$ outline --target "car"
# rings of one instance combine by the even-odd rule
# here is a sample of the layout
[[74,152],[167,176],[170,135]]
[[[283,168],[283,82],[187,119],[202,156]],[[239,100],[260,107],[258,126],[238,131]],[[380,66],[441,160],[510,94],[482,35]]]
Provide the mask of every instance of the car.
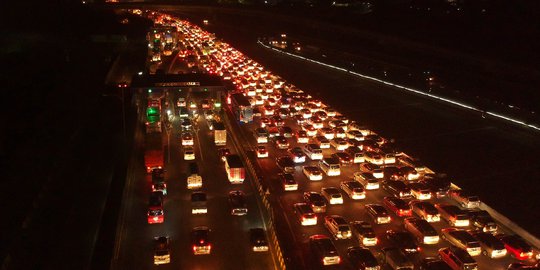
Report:
[[482,250],[482,254],[491,258],[501,258],[507,256],[507,251],[503,242],[492,234],[485,232],[477,232],[472,235],[477,239],[480,244]]
[[512,264],[508,265],[507,270],[540,270],[540,266],[539,264],[533,265],[529,265],[522,263],[516,262],[518,263],[510,263]]
[[306,156],[302,149],[299,147],[294,147],[287,152],[289,152],[289,156],[292,158],[295,163],[304,163],[306,160]]
[[334,238],[335,239],[349,239],[353,236],[352,235],[351,229],[348,223],[342,216],[336,215],[327,215],[329,216],[325,216],[325,222],[324,224]]
[[323,158],[323,153],[321,148],[316,144],[306,144],[303,149],[305,154],[312,160],[322,160]]
[[182,146],[193,146],[194,144],[193,135],[191,133],[187,133],[187,132],[181,135],[182,142]]
[[258,252],[265,252],[269,250],[269,248],[267,238],[265,232],[263,228],[254,228],[250,229],[250,244],[252,248],[253,251]]
[[326,137],[322,136],[316,136],[313,140],[315,144],[319,146],[322,149],[329,149],[330,147],[330,142]]
[[466,250],[471,256],[477,256],[481,254],[481,247],[479,242],[468,232],[466,230],[454,228],[445,228],[441,230],[442,238],[446,240],[456,247]]
[[353,233],[358,240],[361,246],[376,246],[378,243],[378,238],[377,238],[372,226],[369,222],[365,221],[354,221],[350,223]]
[[525,240],[520,237],[516,235],[499,235],[498,238],[503,242],[508,253],[512,255],[515,258],[519,260],[528,260],[532,258],[534,254],[532,248]]
[[319,132],[320,136],[324,137],[328,140],[331,140],[335,138],[335,133],[333,129],[328,127],[324,127],[320,129],[319,128],[318,134]]
[[321,193],[331,205],[336,204],[343,204],[343,198],[338,188],[334,187],[326,187],[321,189]]
[[432,197],[435,198],[442,198],[447,196],[451,186],[451,182],[447,179],[446,178],[438,177],[433,178],[424,176],[424,180],[420,181],[425,184],[426,184],[432,193]]
[[453,270],[478,270],[478,266],[476,261],[470,256],[468,252],[455,246],[451,246],[446,248],[442,248],[438,250],[438,254],[442,261],[446,262]]
[[349,147],[349,145],[345,139],[341,138],[335,138],[330,141],[330,145],[336,149],[336,151],[343,151]]
[[163,223],[164,221],[163,199],[163,194],[160,192],[152,192],[149,199],[147,216],[147,220],[148,224],[152,224]]
[[386,180],[382,182],[382,187],[393,196],[403,199],[408,199],[412,197],[410,189],[404,182],[397,180]]
[[421,218],[429,222],[439,222],[441,218],[439,213],[436,207],[431,203],[427,201],[410,201],[409,204],[412,210],[412,212]]
[[289,173],[282,173],[278,175],[283,185],[283,189],[286,191],[294,191],[298,190],[298,184],[293,175]]
[[418,200],[427,200],[431,199],[431,195],[432,195],[431,191],[428,186],[421,182],[412,182],[414,183],[409,183],[406,185],[410,188],[411,192],[411,195],[414,197]]
[[415,237],[410,233],[406,231],[390,230],[386,230],[386,236],[387,240],[392,244],[390,245],[400,248],[405,254],[410,254],[419,252],[421,248],[417,245]]
[[382,205],[378,204],[366,204],[365,207],[367,212],[371,217],[377,225],[378,224],[386,224],[391,222],[391,218],[387,211]]
[[365,161],[376,165],[382,165],[384,164],[384,160],[382,156],[378,152],[372,151],[365,151],[364,153]]
[[271,124],[271,120],[269,118],[265,117],[261,117],[260,120],[260,127],[263,128],[264,128]]
[[269,154],[267,149],[266,146],[262,145],[258,145],[256,149],[257,157],[258,158],[265,158],[269,157]]
[[309,180],[314,181],[321,181],[323,178],[323,174],[319,167],[315,166],[303,166],[303,170],[302,170],[304,174]]
[[458,227],[468,227],[470,224],[470,218],[469,214],[458,207],[458,206],[446,204],[435,204],[435,206],[439,212],[442,219],[446,220],[451,226]]
[[229,192],[229,201],[231,208],[231,215],[238,216],[240,216],[247,215],[248,211],[244,192],[238,190],[234,190]]
[[[333,128],[334,134],[335,134],[335,138],[344,139],[348,142],[348,140],[346,140],[346,133],[345,129],[340,127],[335,127],[337,128]],[[349,146],[351,145],[349,144],[348,144]]]
[[166,170],[159,168],[161,169],[152,169],[151,173],[152,183],[164,183],[165,181],[164,175],[165,171]]
[[257,143],[262,144],[268,143],[268,138],[269,136],[267,130],[263,128],[256,128],[254,132],[255,137],[257,141]]
[[314,213],[322,213],[326,212],[327,207],[325,198],[319,193],[315,192],[304,192],[303,196],[304,200],[312,209]]
[[274,137],[274,141],[277,148],[278,149],[288,149],[289,147],[289,143],[287,139],[283,136],[279,135]]
[[379,189],[380,185],[380,184],[378,179],[374,177],[372,173],[359,172],[355,172],[354,174],[353,172],[353,178],[356,182],[357,181],[363,185],[366,189],[367,190],[375,190]]
[[300,222],[302,226],[310,226],[317,225],[318,218],[317,217],[311,206],[306,203],[295,203],[293,206],[295,212],[299,218]]
[[302,144],[307,144],[309,141],[309,139],[306,131],[302,130],[299,130],[295,132],[295,134],[296,142]]
[[443,261],[438,258],[432,257],[427,257],[422,260],[419,267],[420,270],[452,270],[452,269],[447,263]]
[[410,207],[407,202],[399,198],[392,196],[385,196],[383,199],[383,204],[391,211],[395,214],[400,217],[408,217],[412,216],[412,212]]
[[[182,132],[183,131],[189,131],[192,127],[192,123],[189,119],[185,118],[187,119],[183,119],[180,124]],[[188,145],[190,144],[185,144]]]
[[391,269],[410,270],[414,269],[414,265],[412,261],[408,258],[406,254],[401,251],[401,249],[394,247],[386,247],[381,249],[380,255],[382,263],[386,265]]
[[270,105],[264,105],[263,107],[264,115],[266,116],[270,116],[274,115],[274,107]]
[[378,261],[370,250],[366,248],[352,246],[354,247],[347,248],[347,256],[349,260],[355,269],[374,270],[380,270],[381,268]]
[[225,162],[227,156],[231,154],[230,150],[227,148],[219,148],[218,151],[218,155],[223,162]]
[[405,218],[403,226],[409,232],[414,235],[419,243],[426,244],[430,245],[439,243],[440,238],[437,232],[433,226],[425,220],[413,217]]
[[279,131],[278,127],[273,124],[270,124],[266,126],[266,130],[269,138],[274,138],[278,136],[279,136]]
[[[401,173],[404,177],[407,180],[411,181],[415,181],[420,179],[420,175],[418,171],[414,168],[410,166],[402,166],[404,167],[400,167],[399,169]],[[387,156],[385,156],[385,164],[387,164],[388,155],[392,155],[391,154],[387,154]]]
[[208,227],[204,226],[200,226],[193,228],[193,229],[191,233],[192,239],[192,248],[194,255],[207,255],[211,253],[212,247],[209,237],[210,230]]
[[284,172],[287,173],[294,173],[295,169],[295,164],[293,160],[288,156],[280,156],[282,157],[278,157],[276,161],[277,166]]
[[473,211],[469,211],[468,213],[470,217],[470,221],[475,228],[483,232],[496,233],[498,229],[498,225],[488,212],[484,210],[477,210]]
[[339,161],[341,166],[349,166],[353,164],[353,160],[351,156],[348,154],[344,152],[339,152],[332,154],[333,159],[334,158],[337,158]]
[[359,168],[361,172],[372,173],[375,178],[381,179],[386,176],[382,168],[379,166],[378,165],[367,162],[362,162],[364,163],[360,163]]
[[468,191],[459,189],[460,190],[450,190],[449,193],[449,197],[455,200],[458,204],[464,208],[470,209],[475,208],[479,208],[480,206],[480,200],[478,196],[474,195],[469,192]]
[[286,126],[281,126],[283,127],[280,127],[279,131],[281,136],[285,137],[286,138],[291,138],[293,135],[293,131],[290,127]]
[[340,186],[343,191],[348,194],[350,198],[354,200],[358,200],[365,199],[366,197],[366,193],[364,188],[363,185],[358,182],[353,180],[348,180],[350,181],[344,181],[340,183]]
[[167,264],[170,263],[170,238],[167,236],[160,236],[154,238],[154,264],[157,265]]
[[195,151],[193,147],[189,146],[185,146],[184,149],[184,160],[188,161],[189,160],[195,160]]
[[322,265],[326,266],[327,265],[337,265],[341,263],[341,258],[338,253],[336,248],[330,239],[330,238],[324,235],[313,235],[309,237],[309,243],[310,249],[314,256],[316,257],[318,262],[322,262]]
[[346,137],[350,139],[353,139],[359,141],[363,141],[364,139],[364,135],[358,130],[354,130],[348,129],[346,133]]
[[164,195],[167,195],[167,186],[165,182],[157,182],[152,184],[152,192],[160,192]]

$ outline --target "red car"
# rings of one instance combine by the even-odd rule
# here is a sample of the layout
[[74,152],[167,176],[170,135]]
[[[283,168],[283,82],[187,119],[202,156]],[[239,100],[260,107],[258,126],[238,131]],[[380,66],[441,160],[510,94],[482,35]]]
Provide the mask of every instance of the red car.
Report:
[[390,196],[386,196],[388,197],[384,197],[383,203],[390,211],[394,212],[397,216],[404,217],[408,217],[412,216],[412,211],[408,203],[401,199],[396,197]]
[[503,235],[497,237],[503,242],[506,249],[511,255],[517,259],[522,260],[530,260],[533,256],[533,251],[531,246],[524,240],[520,237],[516,235]]

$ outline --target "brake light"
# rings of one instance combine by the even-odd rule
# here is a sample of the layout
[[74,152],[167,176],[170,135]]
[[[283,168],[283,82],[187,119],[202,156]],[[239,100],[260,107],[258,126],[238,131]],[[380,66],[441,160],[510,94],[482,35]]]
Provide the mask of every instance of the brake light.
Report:
[[341,262],[341,257],[338,256],[337,263],[340,264]]

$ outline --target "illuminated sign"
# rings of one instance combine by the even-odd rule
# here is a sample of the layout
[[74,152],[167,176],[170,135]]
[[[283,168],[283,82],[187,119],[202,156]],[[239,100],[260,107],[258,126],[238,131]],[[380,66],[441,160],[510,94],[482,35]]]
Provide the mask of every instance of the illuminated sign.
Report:
[[186,86],[200,86],[200,82],[166,82],[162,83],[155,83],[155,86],[165,87],[169,87]]

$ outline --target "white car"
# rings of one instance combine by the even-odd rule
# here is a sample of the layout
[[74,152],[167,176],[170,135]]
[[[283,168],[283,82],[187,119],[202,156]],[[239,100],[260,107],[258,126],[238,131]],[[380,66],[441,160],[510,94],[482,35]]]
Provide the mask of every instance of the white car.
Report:
[[258,158],[268,158],[269,155],[266,147],[261,145],[257,146],[257,151],[256,149],[257,157]]
[[358,200],[365,199],[366,197],[366,193],[364,188],[363,185],[356,181],[352,180],[348,181],[344,181],[340,183],[340,186],[343,191],[348,194],[350,198],[354,200]]
[[194,145],[194,143],[193,136],[189,133],[183,133],[181,139],[182,137],[182,146],[190,146]]
[[303,168],[303,172],[309,180],[314,181],[321,181],[323,178],[323,174],[319,167],[313,166],[304,166]]
[[325,187],[327,188],[322,188],[321,193],[327,200],[331,205],[338,204],[343,204],[343,198],[338,188],[334,187]]
[[184,149],[184,160],[195,160],[195,153],[194,148],[190,146],[186,146]]
[[332,140],[331,140],[330,144],[338,151],[343,151],[349,147],[349,145],[346,140],[345,140],[342,138],[336,138]]

